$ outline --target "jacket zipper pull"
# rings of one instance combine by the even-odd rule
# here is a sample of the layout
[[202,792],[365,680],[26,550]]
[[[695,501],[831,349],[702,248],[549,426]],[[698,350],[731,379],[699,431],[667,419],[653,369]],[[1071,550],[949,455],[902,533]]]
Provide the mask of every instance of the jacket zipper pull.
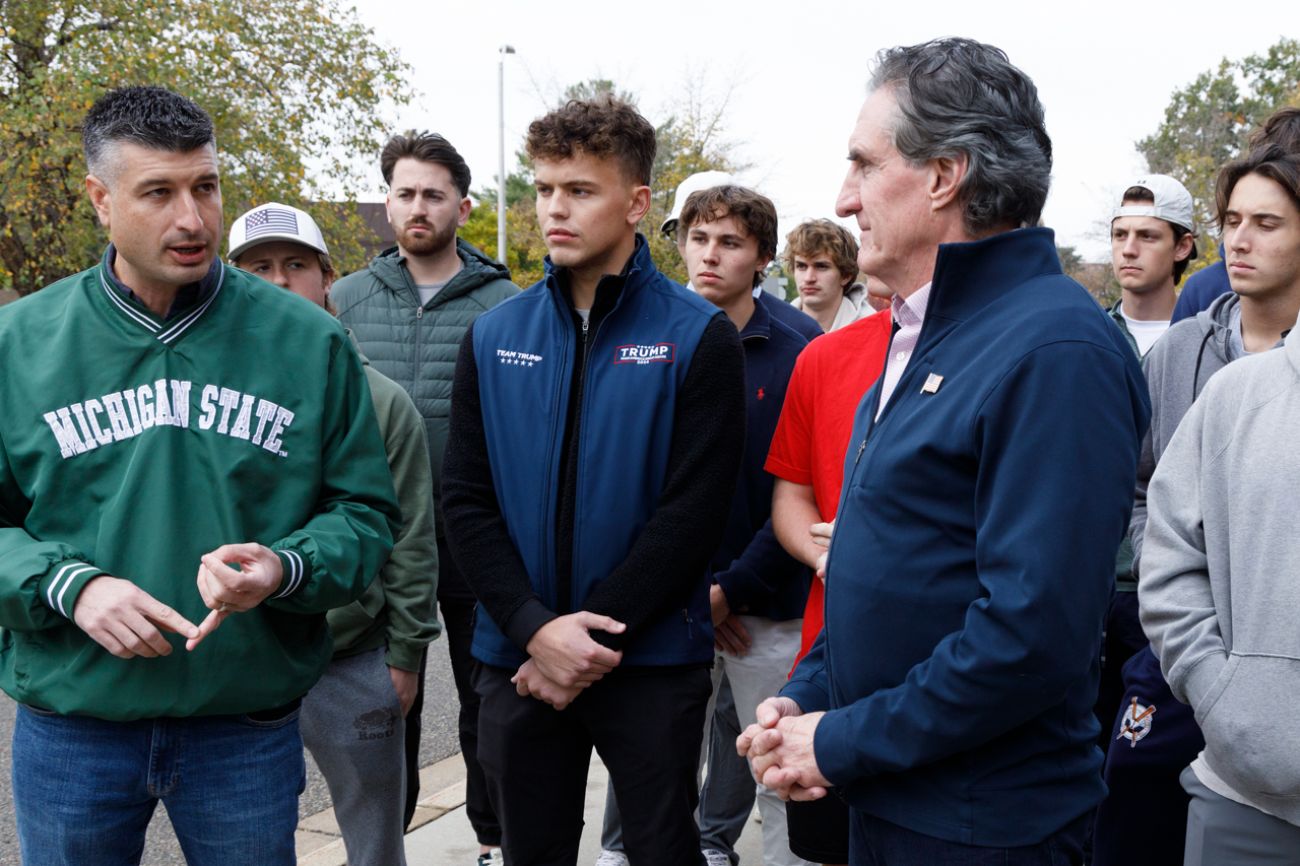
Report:
[[864,437],[857,450],[854,462],[855,467],[856,467],[862,456],[866,446],[867,442],[866,438]]
[[423,305],[419,305],[416,309],[416,319],[421,319],[423,315],[424,309]]

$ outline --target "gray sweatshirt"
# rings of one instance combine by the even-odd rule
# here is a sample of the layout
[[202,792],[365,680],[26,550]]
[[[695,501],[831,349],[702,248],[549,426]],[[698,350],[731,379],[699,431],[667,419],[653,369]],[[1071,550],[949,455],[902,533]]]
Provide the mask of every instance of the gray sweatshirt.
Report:
[[1207,745],[1192,767],[1201,781],[1218,794],[1300,825],[1300,627],[1300,535],[1294,518],[1300,459],[1295,430],[1300,429],[1300,335],[1293,331],[1283,349],[1244,358],[1214,376],[1170,441],[1151,480],[1139,597],[1142,623],[1174,695],[1192,706]]
[[1235,293],[1229,292],[1215,299],[1209,308],[1172,326],[1153,346],[1143,360],[1143,369],[1147,380],[1152,406],[1151,423],[1143,442],[1138,464],[1134,507],[1130,521],[1130,539],[1134,550],[1133,575],[1140,575],[1144,532],[1147,520],[1147,488],[1156,466],[1185,414],[1212,375],[1244,354],[1240,336],[1239,299]]

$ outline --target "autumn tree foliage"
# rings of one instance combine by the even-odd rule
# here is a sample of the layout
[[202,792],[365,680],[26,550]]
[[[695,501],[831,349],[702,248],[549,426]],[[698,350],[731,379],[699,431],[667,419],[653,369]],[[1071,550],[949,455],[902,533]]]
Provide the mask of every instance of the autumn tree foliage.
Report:
[[[362,173],[387,130],[379,107],[406,104],[408,67],[336,0],[46,0],[0,0],[0,284],[27,293],[94,263],[106,242],[85,197],[79,125],[92,102],[110,88],[133,84],[160,84],[184,94],[209,111],[215,122],[227,219],[258,203],[273,199],[302,207],[315,200],[351,201],[365,181]],[[361,265],[363,225],[351,208],[315,208],[316,215],[344,271]]]
[[[1146,157],[1150,170],[1178,177],[1192,194],[1196,207],[1196,221],[1203,234],[1212,230],[1215,224],[1214,191],[1216,175],[1223,164],[1242,153],[1251,132],[1260,126],[1273,112],[1287,105],[1300,105],[1300,39],[1282,38],[1265,52],[1234,61],[1223,59],[1217,67],[1206,71],[1172,95],[1163,120],[1155,132],[1137,143],[1137,149]],[[1217,258],[1211,244],[1201,243],[1201,258],[1193,267]]]

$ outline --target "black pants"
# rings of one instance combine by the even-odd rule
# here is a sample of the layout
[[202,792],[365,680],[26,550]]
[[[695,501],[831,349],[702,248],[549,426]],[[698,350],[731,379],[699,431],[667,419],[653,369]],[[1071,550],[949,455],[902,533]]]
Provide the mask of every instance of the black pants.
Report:
[[482,699],[479,721],[479,755],[504,833],[503,852],[510,866],[571,866],[576,865],[582,831],[586,781],[593,746],[607,767],[622,816],[625,851],[632,866],[702,866],[699,833],[693,814],[698,802],[696,772],[711,681],[707,666],[618,668],[585,691],[562,712],[532,697],[520,697],[509,679],[515,671],[478,664],[474,684]]
[[1125,692],[1122,669],[1131,657],[1149,644],[1138,617],[1137,592],[1116,592],[1112,595],[1105,627],[1102,664],[1098,698],[1094,710],[1100,725],[1099,745],[1104,755],[1108,752],[1113,741],[1112,727]]
[[848,805],[833,789],[823,799],[812,801],[789,801],[786,805],[787,828],[790,851],[798,857],[820,864],[847,864],[849,859],[849,846],[850,826]]
[[937,864],[945,866],[987,866],[992,863],[1001,866],[1084,866],[1083,849],[1091,814],[1080,816],[1038,844],[1006,848],[983,847],[947,841],[911,830],[857,810],[851,810],[850,866],[915,866]]
[[474,663],[471,652],[474,623],[475,600],[455,565],[444,539],[438,539],[440,570],[440,593],[439,602],[459,704],[458,727],[459,742],[466,769],[466,815],[480,845],[496,847],[501,844],[501,827],[492,806],[483,772],[478,759],[478,726],[480,699],[474,688],[472,674]]
[[425,688],[424,684],[427,662],[427,650],[421,654],[417,684],[417,692],[410,710],[405,718],[404,733],[404,755],[406,790],[404,809],[403,828],[409,828],[419,796],[420,784],[419,780],[420,764],[419,746],[421,735],[421,727]]

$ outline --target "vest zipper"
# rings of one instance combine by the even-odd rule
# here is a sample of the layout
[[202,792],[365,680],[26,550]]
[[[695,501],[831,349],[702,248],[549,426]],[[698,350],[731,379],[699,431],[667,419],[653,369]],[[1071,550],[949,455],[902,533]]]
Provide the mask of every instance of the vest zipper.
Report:
[[570,543],[569,572],[564,599],[559,603],[567,605],[565,614],[579,608],[574,596],[575,578],[578,569],[579,555],[579,498],[581,486],[582,432],[585,417],[586,388],[585,384],[589,349],[590,312],[581,322],[582,343],[581,364],[578,387],[578,403],[574,421],[579,427],[573,442],[575,453],[573,457],[577,464],[574,479],[575,488],[572,493],[574,505],[574,524]]

